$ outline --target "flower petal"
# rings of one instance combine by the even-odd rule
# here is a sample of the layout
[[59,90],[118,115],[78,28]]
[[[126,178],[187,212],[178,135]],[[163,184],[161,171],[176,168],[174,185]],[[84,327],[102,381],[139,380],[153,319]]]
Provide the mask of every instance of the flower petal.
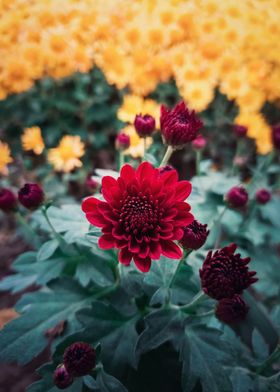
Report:
[[172,241],[161,241],[162,253],[165,256],[172,259],[180,259],[182,256],[182,252],[181,248]]
[[115,247],[115,241],[111,234],[103,234],[99,239],[98,244],[101,249],[111,249]]
[[175,196],[176,200],[180,201],[184,201],[190,194],[192,190],[192,186],[190,182],[188,181],[180,181],[176,186],[176,191]]
[[140,271],[144,272],[144,273],[149,271],[151,266],[151,259],[148,257],[143,259],[136,256],[134,256],[134,262],[136,266]]
[[132,257],[133,256],[131,252],[129,252],[127,248],[122,248],[120,251],[118,256],[119,262],[127,266],[130,264]]

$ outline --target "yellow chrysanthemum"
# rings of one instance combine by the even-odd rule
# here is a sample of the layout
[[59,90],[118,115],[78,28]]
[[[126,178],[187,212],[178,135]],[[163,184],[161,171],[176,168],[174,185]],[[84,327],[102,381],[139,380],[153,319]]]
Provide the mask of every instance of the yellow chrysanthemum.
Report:
[[[139,137],[135,130],[134,126],[130,125],[126,126],[123,130],[122,128],[122,133],[124,133],[130,137],[130,147],[123,152],[125,153],[123,154],[132,156],[134,158],[140,158],[144,156],[144,139]],[[146,140],[146,148],[149,148],[151,145],[153,140],[151,137],[147,137]]]
[[271,138],[271,128],[266,122],[262,115],[258,113],[243,112],[238,115],[235,120],[235,124],[240,124],[248,128],[248,136],[255,139],[258,151],[261,154],[266,154],[270,152],[273,148]]
[[23,149],[26,151],[31,151],[35,153],[36,155],[40,155],[43,151],[45,147],[40,128],[36,126],[28,128],[24,128],[24,132],[21,138]]
[[158,103],[157,103],[151,99],[144,99],[140,96],[136,95],[126,95],[122,105],[119,109],[117,114],[119,119],[124,122],[133,123],[136,115],[140,113],[143,114],[149,114],[153,116],[156,120],[158,127],[160,111],[160,107]]
[[85,151],[84,148],[84,144],[81,140],[80,136],[75,136],[65,135],[60,141],[59,145],[55,148],[50,149],[48,154],[48,158],[49,162],[53,165],[56,171],[61,171],[66,173],[70,172],[74,169],[83,165],[80,159],[84,155]]
[[0,141],[0,173],[4,175],[6,175],[8,174],[8,170],[7,165],[13,161],[12,157],[11,156],[11,152],[9,147],[7,144]]

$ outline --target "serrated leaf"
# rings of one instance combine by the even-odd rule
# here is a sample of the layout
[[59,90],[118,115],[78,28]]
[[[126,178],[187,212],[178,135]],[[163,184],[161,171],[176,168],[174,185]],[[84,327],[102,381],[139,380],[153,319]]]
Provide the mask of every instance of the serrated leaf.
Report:
[[101,343],[102,350],[101,353],[102,362],[106,364],[106,368],[116,371],[121,371],[125,365],[131,364],[133,357],[133,351],[138,335],[135,326],[139,316],[133,313],[130,315],[122,315],[111,305],[95,301],[93,304],[91,309],[86,309],[78,313],[78,320],[84,325],[86,329],[83,334],[92,344]]
[[164,343],[168,341],[172,341],[176,346],[176,341],[180,339],[180,334],[182,331],[182,321],[180,313],[176,310],[172,309],[161,309],[150,314],[145,318],[145,322],[146,326],[144,330],[138,338],[135,348],[134,360],[133,362],[135,367],[137,367],[139,360],[141,355],[154,349],[158,347]]
[[63,320],[67,320],[67,333],[71,333],[73,329],[78,323],[76,319],[76,312],[82,308],[90,304],[94,297],[73,282],[60,280],[49,285],[50,291],[40,291],[24,295],[22,299],[17,303],[16,310],[23,315],[12,321],[1,331],[0,338],[0,345],[1,349],[0,356],[0,360],[8,362],[16,362],[20,364],[26,364],[40,353],[46,346],[48,341],[45,336],[45,332],[56,325]]
[[203,391],[208,392],[232,392],[232,388],[231,383],[223,367],[226,362],[230,360],[226,346],[221,340],[221,332],[217,330],[197,325],[199,326],[186,327],[185,334],[186,334],[185,339],[180,355],[182,362],[183,360],[182,382],[183,392],[191,392],[197,380],[200,380],[203,387]]
[[144,281],[146,284],[157,287],[168,287],[169,284],[175,272],[180,261],[176,260],[170,259],[164,256],[162,256],[158,261],[154,261],[149,272],[145,274]]
[[82,286],[87,286],[91,280],[101,287],[105,287],[114,284],[114,275],[107,262],[103,260],[98,259],[97,257],[91,256],[91,258],[86,257],[85,259],[80,261],[77,265],[75,274],[75,278],[80,282]]
[[100,387],[100,391],[105,392],[128,392],[128,391],[121,382],[114,377],[108,374],[107,374],[103,369],[98,372],[97,378],[97,382]]

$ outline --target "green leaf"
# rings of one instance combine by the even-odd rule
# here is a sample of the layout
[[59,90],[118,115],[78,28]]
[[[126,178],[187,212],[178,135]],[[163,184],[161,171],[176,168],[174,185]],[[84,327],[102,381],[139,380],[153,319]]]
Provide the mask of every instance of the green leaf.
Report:
[[184,392],[191,392],[199,379],[203,387],[203,391],[208,392],[231,392],[232,388],[231,383],[223,367],[230,359],[227,350],[226,344],[223,343],[221,339],[221,331],[203,326],[197,325],[199,326],[186,327],[182,346],[180,354],[181,360],[183,361],[182,378],[182,386]]
[[139,337],[136,344],[133,364],[136,368],[137,366],[141,355],[154,349],[158,347],[164,343],[168,341],[172,341],[175,346],[178,341],[183,330],[182,327],[182,321],[180,313],[176,310],[172,309],[162,309],[149,314],[145,319],[145,323],[146,327]]
[[158,261],[154,261],[149,272],[145,274],[144,281],[146,284],[157,287],[168,287],[169,284],[175,272],[180,261],[176,260],[170,259],[164,256],[162,256]]
[[54,253],[58,247],[59,244],[57,240],[53,239],[46,242],[41,246],[37,254],[37,261],[43,261],[49,259]]
[[240,367],[235,367],[237,368],[233,368],[233,370],[231,374],[231,378],[232,382],[233,392],[249,392],[253,391],[254,385],[253,386],[253,381],[246,370]]
[[86,329],[82,334],[84,336],[94,345],[100,341],[102,349],[101,354],[102,361],[106,366],[110,370],[117,372],[121,371],[126,365],[130,365],[132,361],[134,349],[138,336],[135,326],[139,316],[135,313],[135,309],[130,309],[134,312],[128,315],[124,315],[118,312],[112,305],[103,303],[96,300],[92,305],[92,309],[83,309],[77,316],[80,322],[84,325]]
[[84,259],[78,262],[75,274],[75,278],[79,281],[82,286],[86,286],[92,281],[96,283],[99,287],[105,287],[114,284],[114,275],[107,262],[103,260],[100,260],[97,256],[89,255]]
[[73,282],[60,280],[49,285],[49,290],[40,291],[24,295],[22,299],[17,303],[16,310],[23,315],[12,321],[1,331],[0,338],[0,345],[1,349],[0,356],[0,360],[8,362],[16,362],[20,364],[26,364],[40,353],[46,347],[48,340],[45,336],[47,330],[54,327],[63,320],[67,320],[67,333],[72,333],[78,323],[76,319],[76,312],[90,304],[94,297]]
[[114,377],[108,374],[102,369],[98,372],[97,379],[97,383],[98,383],[100,387],[100,391],[105,392],[128,392],[128,391],[121,383],[121,382]]

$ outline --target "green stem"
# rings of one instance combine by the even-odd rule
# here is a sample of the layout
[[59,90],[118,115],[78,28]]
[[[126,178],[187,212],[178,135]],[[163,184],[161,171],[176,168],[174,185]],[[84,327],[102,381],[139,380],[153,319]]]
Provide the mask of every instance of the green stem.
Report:
[[168,147],[162,160],[159,166],[160,167],[161,167],[165,166],[168,162],[171,156],[174,151],[173,147],[172,146],[168,146]]
[[185,250],[182,257],[179,262],[175,271],[169,283],[168,288],[171,288],[181,267],[184,262],[184,261],[187,257],[192,251],[191,249],[186,249],[188,250]]
[[207,298],[206,294],[201,290],[193,297],[192,301],[185,305],[179,308],[183,311],[187,311],[188,312],[192,310],[195,308]]
[[125,151],[121,150],[119,152],[119,172],[124,164],[124,152]]
[[147,139],[145,136],[143,141],[144,147],[144,151],[143,158],[143,162],[146,161],[146,157],[147,145]]
[[50,220],[48,216],[46,207],[44,205],[41,209],[43,215],[49,227],[55,238],[58,242],[60,247],[63,252],[68,253],[68,245],[66,241],[64,239],[55,229]]
[[20,212],[15,212],[15,216],[18,222],[22,227],[24,229],[23,234],[27,240],[28,242],[29,240],[36,249],[40,248],[41,244],[41,242],[39,238],[35,232],[31,227],[26,221],[24,217],[22,216]]
[[225,207],[221,213],[219,217],[217,222],[216,223],[218,226],[218,231],[214,247],[214,249],[217,249],[219,246],[221,238],[222,229],[222,225],[221,225],[223,217],[227,209],[227,206],[225,206]]
[[213,309],[207,312],[201,313],[194,315],[194,317],[207,317],[215,314],[215,309]]
[[201,150],[196,150],[196,175],[199,176],[200,176],[201,172],[200,173],[200,168],[201,154]]
[[275,350],[266,360],[262,365],[257,368],[256,372],[257,374],[261,374],[265,372],[268,369],[276,362],[279,360],[280,360],[280,345],[279,343]]

